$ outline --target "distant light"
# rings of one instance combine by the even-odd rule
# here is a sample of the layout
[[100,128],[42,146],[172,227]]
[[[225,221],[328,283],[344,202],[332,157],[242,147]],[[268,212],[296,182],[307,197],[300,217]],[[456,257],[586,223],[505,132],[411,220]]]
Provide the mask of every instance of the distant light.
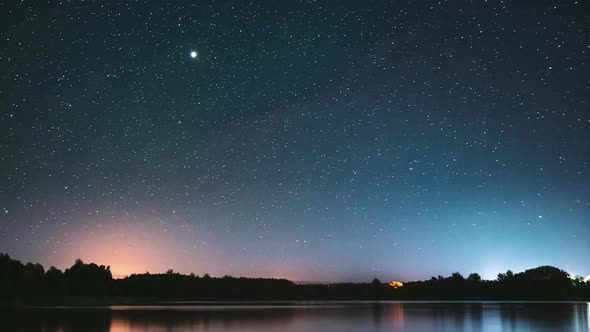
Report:
[[590,282],[590,275],[588,275],[585,279],[584,277],[584,282]]
[[403,283],[402,282],[394,281],[390,281],[392,282],[388,282],[388,286],[392,287],[393,288],[398,288],[403,287]]
[[192,59],[193,58],[196,58],[198,54],[197,53],[196,51],[191,51],[190,55]]

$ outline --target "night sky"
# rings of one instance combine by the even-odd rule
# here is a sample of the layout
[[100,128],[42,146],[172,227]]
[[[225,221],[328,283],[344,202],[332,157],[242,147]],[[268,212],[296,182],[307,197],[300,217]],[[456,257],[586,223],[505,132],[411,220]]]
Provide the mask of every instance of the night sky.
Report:
[[590,275],[590,4],[586,1],[214,1],[180,1],[165,5],[160,1],[63,1],[6,1],[0,7],[0,250],[18,259],[66,268],[77,258],[110,266],[116,277],[135,272],[162,272],[170,268],[183,273],[219,275],[284,277],[299,281],[353,281],[422,279],[441,274],[478,272],[485,278],[493,278],[500,272],[553,264],[573,274]]

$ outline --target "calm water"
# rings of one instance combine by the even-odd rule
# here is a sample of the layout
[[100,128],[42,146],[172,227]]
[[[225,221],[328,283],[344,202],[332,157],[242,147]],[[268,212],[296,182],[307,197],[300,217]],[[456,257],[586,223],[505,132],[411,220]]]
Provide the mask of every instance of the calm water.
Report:
[[341,302],[268,304],[199,305],[177,303],[172,305],[81,308],[43,308],[29,309],[17,312],[6,312],[0,331],[53,331],[57,332],[82,331],[138,332],[231,331],[254,331],[258,332],[273,331],[320,331],[324,332],[365,331],[561,331],[590,331],[590,304],[584,303],[402,303]]

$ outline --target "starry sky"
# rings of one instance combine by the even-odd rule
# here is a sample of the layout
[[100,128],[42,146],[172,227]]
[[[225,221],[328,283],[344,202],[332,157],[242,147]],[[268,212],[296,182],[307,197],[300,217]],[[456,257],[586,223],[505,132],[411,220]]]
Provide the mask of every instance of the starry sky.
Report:
[[111,266],[115,277],[137,272],[162,272],[169,268],[185,273],[220,275],[285,277],[297,281],[332,281],[409,280],[447,274],[478,272],[486,279],[508,269],[517,271],[541,265],[555,265],[573,274],[590,275],[590,4],[585,1],[493,1],[175,1],[48,1],[5,1],[0,11],[0,250],[20,260],[66,268],[77,258]]

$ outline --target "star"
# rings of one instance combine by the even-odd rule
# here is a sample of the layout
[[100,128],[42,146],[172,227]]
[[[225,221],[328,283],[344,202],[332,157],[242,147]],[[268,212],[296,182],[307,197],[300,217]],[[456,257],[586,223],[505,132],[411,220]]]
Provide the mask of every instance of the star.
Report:
[[[188,272],[270,277],[289,266],[283,278],[329,281],[369,281],[376,277],[419,279],[449,272],[483,272],[495,280],[494,266],[516,269],[538,262],[564,267],[585,276],[590,274],[589,258],[590,220],[590,161],[584,141],[590,141],[586,74],[578,60],[589,52],[588,33],[574,27],[585,23],[575,1],[561,1],[557,9],[548,1],[535,1],[526,7],[507,4],[491,11],[483,1],[465,1],[433,10],[427,1],[374,1],[360,11],[347,1],[310,8],[306,3],[280,8],[258,1],[256,6],[229,6],[221,1],[210,4],[150,6],[128,1],[123,7],[107,6],[108,14],[151,13],[159,20],[140,29],[123,24],[91,25],[95,13],[63,0],[59,13],[44,10],[41,3],[30,1],[24,11],[18,1],[6,1],[8,10],[0,11],[3,31],[11,38],[0,63],[2,107],[0,115],[0,167],[0,252],[22,259],[65,268],[72,265],[71,245],[79,258],[113,265],[113,273],[177,270]],[[32,10],[43,23],[64,19],[75,33],[47,33],[45,23],[19,27]],[[455,21],[472,12],[459,26],[419,24],[422,16],[399,13],[423,13],[431,19]],[[136,254],[127,244],[146,252],[146,258],[125,266],[122,261]],[[297,8],[306,12],[305,20],[285,19],[285,14]],[[483,30],[479,21],[497,21],[501,28]],[[39,82],[56,96],[50,98],[32,82]],[[46,55],[73,55],[75,62]],[[212,259],[194,259],[193,249]],[[510,255],[527,247],[527,255]],[[99,80],[100,90],[88,90]],[[88,56],[96,61],[79,65]],[[561,243],[560,251],[549,244]],[[499,44],[502,52],[490,51]]]

